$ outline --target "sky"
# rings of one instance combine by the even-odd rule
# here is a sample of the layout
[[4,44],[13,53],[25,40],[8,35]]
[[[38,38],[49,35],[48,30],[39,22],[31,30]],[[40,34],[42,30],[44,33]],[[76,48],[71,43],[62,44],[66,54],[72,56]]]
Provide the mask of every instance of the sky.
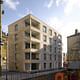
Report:
[[63,53],[64,51],[66,54],[67,50],[67,36],[69,36],[73,34],[74,34],[75,30],[76,29],[80,30],[80,0],[4,0],[4,2],[2,6],[2,8],[4,11],[4,15],[2,15],[2,30],[7,33],[8,31],[8,25],[16,21],[25,16],[29,14],[32,14],[38,18],[52,27],[62,34],[63,49]]

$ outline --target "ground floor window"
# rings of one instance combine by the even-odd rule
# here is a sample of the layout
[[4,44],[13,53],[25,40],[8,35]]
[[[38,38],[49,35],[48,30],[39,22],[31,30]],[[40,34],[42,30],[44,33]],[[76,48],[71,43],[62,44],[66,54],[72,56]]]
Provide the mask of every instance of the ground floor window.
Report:
[[25,70],[30,70],[30,63],[25,63]]

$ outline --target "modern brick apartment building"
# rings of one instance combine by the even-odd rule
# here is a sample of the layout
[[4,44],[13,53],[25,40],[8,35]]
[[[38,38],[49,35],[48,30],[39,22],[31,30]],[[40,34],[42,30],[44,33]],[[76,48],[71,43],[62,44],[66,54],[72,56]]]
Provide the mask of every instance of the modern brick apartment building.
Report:
[[42,70],[49,69],[58,68],[62,67],[62,38],[61,34],[54,29],[32,15],[30,14],[17,21],[9,25],[8,30],[8,35],[9,51],[9,70],[12,71],[19,71],[24,72],[31,71]]

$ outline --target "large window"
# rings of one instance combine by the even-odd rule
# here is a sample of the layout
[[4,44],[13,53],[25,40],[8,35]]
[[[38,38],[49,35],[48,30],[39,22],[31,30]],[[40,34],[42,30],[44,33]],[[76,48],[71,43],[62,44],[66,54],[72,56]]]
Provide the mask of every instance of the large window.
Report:
[[15,52],[17,49],[18,44],[15,44]]
[[52,52],[52,45],[50,45],[50,52]]
[[30,59],[30,53],[25,53],[25,59],[28,60]]
[[45,44],[43,45],[44,51],[46,51],[46,45]]
[[52,68],[52,63],[50,63],[50,68]]
[[43,32],[45,32],[46,34],[47,30],[46,26],[43,26]]
[[24,47],[25,49],[30,48],[30,43],[25,42]]
[[52,60],[52,55],[50,53],[50,60]]
[[54,44],[55,46],[57,41],[55,40],[54,40]]
[[19,39],[18,38],[18,34],[15,34],[15,40]]
[[56,62],[56,54],[54,57],[54,58]]
[[52,30],[49,29],[49,35],[53,36],[52,35]]
[[46,69],[46,63],[44,63],[44,69]]
[[17,68],[17,66],[15,62],[15,71]]
[[16,61],[16,52],[15,54],[15,63]]
[[26,27],[30,25],[29,23],[25,21],[24,24],[25,28]]
[[44,60],[46,60],[46,54],[44,54]]
[[30,63],[25,63],[25,70],[30,70]]
[[52,41],[52,38],[49,38],[49,42],[51,45]]
[[56,49],[57,49],[55,46],[54,51],[56,54]]
[[24,36],[25,38],[30,37],[30,33],[24,32]]
[[15,25],[15,31],[19,30],[18,29],[18,25]]
[[46,43],[47,39],[46,35],[43,35],[43,41],[45,41]]

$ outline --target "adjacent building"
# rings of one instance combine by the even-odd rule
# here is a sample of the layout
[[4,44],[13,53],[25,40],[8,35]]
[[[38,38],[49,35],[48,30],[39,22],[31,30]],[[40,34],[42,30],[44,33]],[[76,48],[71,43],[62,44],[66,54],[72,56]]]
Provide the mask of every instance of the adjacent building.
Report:
[[5,32],[2,32],[2,43],[3,43],[2,47],[1,60],[1,64],[2,70],[5,70],[6,68],[6,58],[7,60],[6,56],[6,52],[8,55],[8,37]]
[[68,69],[72,69],[74,71],[78,70],[80,76],[80,34],[76,28],[75,32],[76,33],[72,35],[67,37],[67,53],[68,57],[67,55],[68,65]]
[[53,28],[49,26],[34,16],[30,14],[17,21],[9,25],[8,30],[8,41],[9,47],[8,45],[9,49],[8,47],[9,53],[9,71],[18,71],[25,72],[29,71],[44,70],[49,69],[58,68],[62,67],[62,37],[60,33],[58,32]]

